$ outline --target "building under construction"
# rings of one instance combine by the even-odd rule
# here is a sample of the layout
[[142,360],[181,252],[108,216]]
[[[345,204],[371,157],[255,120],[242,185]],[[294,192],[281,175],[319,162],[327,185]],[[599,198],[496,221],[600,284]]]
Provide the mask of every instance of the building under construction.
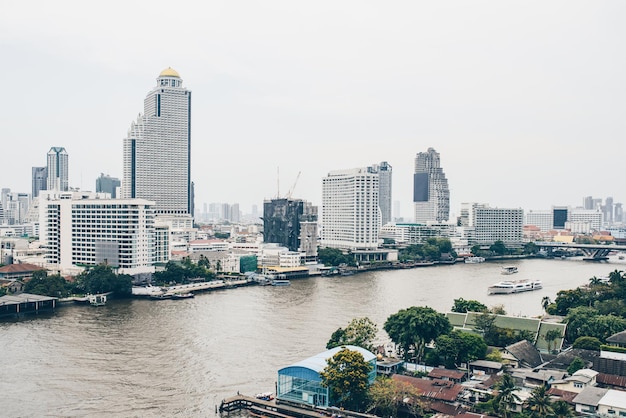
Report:
[[316,261],[317,257],[318,231],[317,219],[318,221],[317,207],[308,202],[300,199],[282,198],[273,199],[264,201],[263,217],[264,237],[264,242],[271,243],[277,243],[288,248],[291,251],[298,251],[306,254],[305,261]]

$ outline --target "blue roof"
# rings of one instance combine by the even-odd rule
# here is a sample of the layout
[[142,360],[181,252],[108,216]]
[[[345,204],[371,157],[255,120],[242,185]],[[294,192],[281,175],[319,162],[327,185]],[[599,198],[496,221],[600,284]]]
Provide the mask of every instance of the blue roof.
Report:
[[338,352],[344,349],[347,349],[359,352],[364,358],[365,362],[369,362],[376,359],[375,355],[369,351],[361,347],[351,345],[347,345],[334,348],[318,354],[284,368],[285,369],[292,367],[296,367],[305,368],[313,371],[319,373],[327,367],[327,360],[334,356]]

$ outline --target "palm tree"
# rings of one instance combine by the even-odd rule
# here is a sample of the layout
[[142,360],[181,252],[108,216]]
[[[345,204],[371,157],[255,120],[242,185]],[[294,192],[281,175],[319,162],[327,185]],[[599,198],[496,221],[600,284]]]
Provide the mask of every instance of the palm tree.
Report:
[[548,296],[544,296],[541,301],[541,305],[544,311],[545,313],[547,309],[547,307],[551,304],[551,300]]
[[515,393],[516,387],[511,375],[505,373],[497,384],[496,386],[497,394],[494,399],[494,403],[503,418],[509,418],[512,414],[510,407],[512,404],[520,402],[520,397]]
[[554,413],[550,396],[547,392],[547,385],[543,385],[537,387],[533,390],[531,395],[525,403],[527,408],[531,411],[531,415],[534,417],[545,417],[553,415]]
[[570,418],[575,417],[571,407],[567,402],[562,400],[557,401],[553,402],[552,407],[555,418]]

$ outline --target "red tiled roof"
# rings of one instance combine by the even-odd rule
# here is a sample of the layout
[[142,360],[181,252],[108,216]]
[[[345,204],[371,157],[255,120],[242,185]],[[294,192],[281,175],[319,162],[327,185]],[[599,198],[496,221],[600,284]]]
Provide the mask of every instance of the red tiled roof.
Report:
[[24,273],[37,271],[42,270],[46,270],[39,266],[33,264],[25,263],[20,264],[11,264],[1,267],[0,268],[0,274],[5,273]]
[[552,387],[547,392],[550,396],[555,396],[565,401],[570,404],[573,404],[573,400],[578,394],[579,393],[567,391]]
[[458,370],[454,370],[439,368],[435,368],[429,372],[428,377],[433,378],[443,378],[443,377],[457,380],[461,379],[465,376],[464,372]]
[[424,379],[401,375],[393,375],[392,379],[410,384],[418,390],[422,396],[431,399],[451,402],[455,401],[463,389],[462,386],[449,381]]

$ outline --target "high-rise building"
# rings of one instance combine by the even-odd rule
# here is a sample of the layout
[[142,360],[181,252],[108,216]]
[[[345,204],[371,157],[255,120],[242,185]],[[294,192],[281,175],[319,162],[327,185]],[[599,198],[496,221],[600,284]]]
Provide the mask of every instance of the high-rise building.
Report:
[[144,113],[133,122],[124,141],[124,152],[122,192],[122,198],[141,198],[156,202],[155,211],[157,215],[193,215],[191,171],[191,92],[182,86],[182,80],[178,72],[169,68],[161,72],[157,79],[157,84],[147,95],[144,101]]
[[392,166],[387,162],[383,162],[373,167],[378,171],[379,177],[379,205],[381,213],[381,224],[384,225],[392,221]]
[[52,147],[47,154],[47,190],[68,191],[69,187],[68,176],[69,172],[68,155],[64,147]]
[[326,247],[349,250],[362,250],[377,249],[378,245],[380,222],[379,197],[379,173],[372,167],[332,171],[323,179],[322,188],[322,215],[321,246]]
[[422,152],[417,154],[415,161],[414,188],[413,198],[415,211],[415,222],[419,223],[448,221],[450,209],[450,196],[448,182],[440,165],[440,154],[436,152],[433,148],[429,148],[426,153]]
[[32,197],[35,198],[39,195],[39,191],[46,190],[47,186],[47,167],[32,167]]
[[523,233],[524,213],[522,208],[492,208],[485,204],[471,203],[463,203],[461,212],[463,218],[461,224],[467,226],[468,234],[468,238],[470,245],[491,245],[497,241],[501,241],[509,248],[514,248],[521,247],[523,243]]
[[116,198],[117,188],[120,187],[120,179],[112,177],[108,175],[101,173],[100,177],[96,178],[96,192],[99,193],[103,192],[110,194],[111,198]]

